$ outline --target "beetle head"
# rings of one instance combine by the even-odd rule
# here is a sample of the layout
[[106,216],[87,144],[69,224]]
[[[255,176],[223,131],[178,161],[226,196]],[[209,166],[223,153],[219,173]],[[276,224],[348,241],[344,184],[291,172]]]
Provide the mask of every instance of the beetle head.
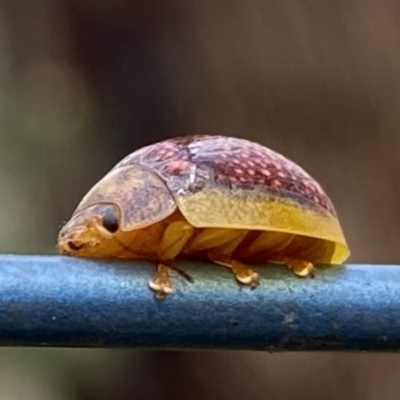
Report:
[[115,205],[108,203],[101,203],[81,209],[78,207],[72,217],[61,230],[58,237],[58,249],[61,254],[70,255],[76,255],[84,257],[106,257],[113,254],[117,235],[120,229],[120,215],[119,208]]

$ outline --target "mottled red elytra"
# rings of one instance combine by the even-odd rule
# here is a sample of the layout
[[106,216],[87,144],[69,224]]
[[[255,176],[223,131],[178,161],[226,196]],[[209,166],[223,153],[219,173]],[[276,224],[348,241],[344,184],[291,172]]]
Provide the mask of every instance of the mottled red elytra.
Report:
[[300,167],[280,154],[259,144],[244,139],[224,136],[196,135],[168,139],[145,147],[127,156],[89,191],[59,234],[58,245],[60,253],[80,257],[108,257],[151,260],[158,264],[157,272],[148,285],[161,297],[173,290],[169,274],[175,258],[205,259],[231,269],[239,282],[254,287],[259,284],[258,274],[245,263],[262,262],[285,263],[298,277],[315,273],[314,264],[340,264],[348,258],[350,253],[333,205],[320,185]]

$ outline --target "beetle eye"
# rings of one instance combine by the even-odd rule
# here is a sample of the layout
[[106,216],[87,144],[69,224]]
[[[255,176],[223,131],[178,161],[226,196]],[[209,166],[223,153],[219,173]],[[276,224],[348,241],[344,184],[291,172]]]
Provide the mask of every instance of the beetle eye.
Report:
[[102,223],[103,225],[109,232],[114,233],[119,229],[119,225],[116,212],[111,208],[107,208],[102,217]]

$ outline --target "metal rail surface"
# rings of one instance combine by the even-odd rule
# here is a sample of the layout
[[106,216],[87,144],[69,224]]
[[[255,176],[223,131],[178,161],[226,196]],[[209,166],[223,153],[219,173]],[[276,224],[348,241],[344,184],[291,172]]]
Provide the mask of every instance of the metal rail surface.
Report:
[[193,278],[192,284],[174,271],[172,279],[176,291],[163,300],[156,300],[146,284],[156,270],[152,263],[125,261],[89,260],[57,256],[2,255],[0,259],[0,346],[118,347],[174,349],[236,349],[240,350],[291,351],[340,351],[397,351],[400,346],[400,267],[388,265],[355,265],[322,267],[314,279],[294,277],[284,266],[255,266],[260,275],[261,285],[254,290],[239,285],[228,269],[204,263],[180,262],[178,266]]

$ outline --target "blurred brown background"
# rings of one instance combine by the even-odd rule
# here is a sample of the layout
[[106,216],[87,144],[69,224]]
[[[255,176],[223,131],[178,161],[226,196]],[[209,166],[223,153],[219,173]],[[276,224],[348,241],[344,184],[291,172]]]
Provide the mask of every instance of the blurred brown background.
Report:
[[[58,227],[68,218],[83,194],[123,156],[141,146],[172,135],[206,131],[235,134],[254,139],[294,159],[322,183],[336,205],[353,252],[351,262],[400,262],[400,215],[397,201],[400,195],[399,126],[400,88],[400,3],[395,0],[279,1],[248,0],[240,2],[216,0],[127,1],[95,0],[0,0],[0,183],[0,251],[19,253],[53,253]],[[84,350],[0,349],[0,399],[14,400],[213,399],[391,399],[400,399],[400,355],[346,354],[178,353]]]

